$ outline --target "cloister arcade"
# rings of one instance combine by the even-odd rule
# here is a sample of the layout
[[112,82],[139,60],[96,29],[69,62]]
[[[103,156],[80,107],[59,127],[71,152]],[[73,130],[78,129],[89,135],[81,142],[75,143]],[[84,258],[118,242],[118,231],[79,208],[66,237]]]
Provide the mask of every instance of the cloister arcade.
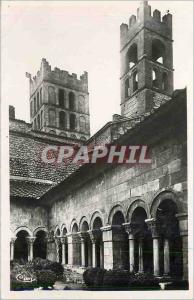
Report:
[[151,272],[156,276],[161,276],[165,275],[187,278],[187,270],[184,270],[183,260],[187,259],[187,230],[186,226],[187,214],[181,211],[181,206],[175,195],[171,192],[165,192],[157,195],[149,207],[143,200],[137,199],[130,204],[127,210],[120,204],[113,206],[106,218],[100,211],[94,212],[89,221],[85,216],[81,218],[79,222],[74,218],[68,228],[64,223],[61,227],[57,226],[48,231],[45,227],[39,227],[32,232],[28,227],[20,227],[15,230],[14,235],[11,240],[11,259],[18,259],[31,260],[36,257],[46,258],[60,262],[65,266],[70,267],[75,266],[84,268],[90,266],[107,268],[105,269],[122,268],[140,273],[147,272]]

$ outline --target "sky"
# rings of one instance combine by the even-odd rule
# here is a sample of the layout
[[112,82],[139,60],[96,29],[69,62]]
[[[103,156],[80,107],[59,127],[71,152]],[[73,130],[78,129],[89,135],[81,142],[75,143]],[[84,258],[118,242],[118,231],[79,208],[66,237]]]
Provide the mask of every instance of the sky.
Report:
[[[120,55],[119,51],[120,45],[120,23],[127,23],[131,14],[135,14],[140,1],[39,1],[2,1],[1,19],[2,79],[2,102],[4,106],[9,105],[15,106],[16,112],[16,118],[30,122],[29,109],[29,81],[25,76],[25,72],[31,73],[33,77],[39,69],[42,57],[46,58],[52,68],[56,67],[80,75],[86,70],[89,75],[89,94],[90,112],[91,134],[93,134],[112,119],[112,115],[116,113],[120,114]],[[177,89],[192,86],[193,54],[193,1],[149,1],[152,11],[157,8],[164,15],[168,9],[173,15],[174,63],[174,88]]]

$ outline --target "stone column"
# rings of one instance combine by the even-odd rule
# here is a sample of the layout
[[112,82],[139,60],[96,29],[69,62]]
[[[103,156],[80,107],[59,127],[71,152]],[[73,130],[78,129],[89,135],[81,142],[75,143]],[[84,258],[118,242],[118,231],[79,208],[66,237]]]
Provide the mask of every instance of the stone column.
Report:
[[143,238],[139,238],[138,242],[139,242],[138,246],[139,262],[139,266],[138,271],[139,273],[143,273],[144,272],[143,257]]
[[13,260],[14,260],[14,245],[16,240],[16,236],[15,238],[11,238],[10,245],[10,259]]
[[67,236],[68,250],[68,265],[72,266],[73,264],[73,238],[71,233],[70,233],[65,236]]
[[154,218],[150,219],[144,220],[150,229],[152,234],[153,242],[153,264],[154,274],[155,276],[159,276],[160,274],[159,257],[159,235],[157,231],[156,222],[157,221]]
[[88,230],[88,233],[90,237],[90,239],[92,243],[92,266],[95,267],[97,266],[97,254],[96,247],[97,241],[99,241],[101,237],[102,234],[101,233],[100,229],[95,229],[97,230]]
[[59,253],[60,241],[60,237],[59,236],[55,236],[54,241],[55,239],[56,251],[56,261],[59,262],[60,260]]
[[81,265],[84,267],[86,267],[86,241],[88,236],[87,232],[78,232],[79,238],[80,236],[81,244]]
[[169,275],[170,271],[170,258],[169,245],[169,241],[166,237],[164,240],[164,275]]
[[133,272],[134,270],[135,263],[134,248],[135,250],[134,243],[134,236],[132,231],[132,227],[130,223],[124,223],[123,225],[125,229],[125,230],[128,234],[129,244],[129,268],[130,272]]
[[27,237],[28,249],[28,261],[32,261],[33,259],[33,244],[36,238],[37,237]]
[[88,266],[92,267],[92,244],[90,240],[88,240]]
[[67,238],[65,237],[67,236],[62,236],[60,239],[60,240],[62,247],[62,265],[65,265],[66,263],[66,251],[65,247]]
[[180,213],[182,214],[177,214],[176,216],[179,222],[180,235],[182,239],[182,243],[183,261],[183,280],[188,280],[188,244],[188,217],[187,213]]

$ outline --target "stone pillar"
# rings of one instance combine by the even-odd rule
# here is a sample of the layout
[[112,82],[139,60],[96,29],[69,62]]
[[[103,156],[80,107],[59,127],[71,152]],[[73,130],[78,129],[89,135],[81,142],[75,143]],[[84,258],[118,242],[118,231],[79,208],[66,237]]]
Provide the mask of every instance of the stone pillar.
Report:
[[101,233],[100,229],[95,229],[97,230],[88,230],[88,233],[90,237],[90,239],[92,243],[92,266],[95,267],[97,266],[97,253],[96,248],[97,240],[98,242],[101,238],[102,233]]
[[169,245],[169,241],[166,237],[164,240],[164,275],[169,275],[170,271],[170,258]]
[[125,239],[124,236],[125,233],[121,225],[107,225],[109,226],[102,227],[100,228],[103,234],[104,255],[104,269],[122,268],[124,267],[123,262],[123,258],[124,242]]
[[87,232],[78,232],[79,238],[80,236],[81,244],[81,265],[84,267],[86,267],[86,241],[88,236]]
[[62,245],[62,265],[65,265],[66,263],[66,248],[65,247],[67,238],[64,236],[60,238],[60,241]]
[[55,243],[54,236],[51,232],[49,232],[47,238],[47,259],[52,261],[56,261],[56,247]]
[[33,259],[33,244],[36,238],[37,237],[27,237],[28,249],[28,261],[32,261]]
[[182,239],[182,243],[183,261],[183,280],[188,280],[188,217],[187,213],[180,213],[182,214],[177,214],[176,216],[179,222],[179,225],[180,235]]
[[73,238],[71,233],[70,233],[65,236],[67,236],[68,250],[68,265],[72,266],[73,264]]
[[153,217],[152,219],[149,219],[145,220],[146,223],[150,229],[152,234],[153,242],[153,264],[154,274],[155,276],[159,276],[160,274],[159,257],[159,236],[156,225],[156,221]]
[[138,246],[139,262],[139,266],[138,271],[139,273],[143,273],[144,272],[143,257],[143,238],[140,238],[138,241]]
[[134,243],[134,236],[132,231],[132,227],[130,223],[124,223],[123,225],[125,229],[125,230],[128,234],[129,244],[129,268],[130,272],[133,272],[134,271],[135,263],[134,248],[135,250]]
[[92,244],[90,240],[88,240],[88,266],[92,267]]
[[14,260],[14,245],[16,240],[16,236],[15,238],[11,238],[10,245],[10,260]]

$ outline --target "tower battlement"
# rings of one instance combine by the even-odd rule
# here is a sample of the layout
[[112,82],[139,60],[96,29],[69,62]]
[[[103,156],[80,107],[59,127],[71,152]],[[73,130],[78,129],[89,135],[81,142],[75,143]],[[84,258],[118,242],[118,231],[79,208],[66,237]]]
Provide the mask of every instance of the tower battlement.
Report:
[[27,73],[26,72],[26,76],[30,79],[30,96],[34,94],[34,93],[40,85],[42,81],[52,82],[70,89],[77,90],[83,92],[88,92],[88,74],[86,71],[78,78],[77,74],[73,73],[71,75],[68,71],[64,70],[60,70],[60,69],[56,67],[52,70],[51,66],[48,61],[44,58],[42,58],[40,69],[35,76],[32,77],[31,74]]
[[121,49],[143,28],[147,28],[149,30],[153,30],[159,34],[160,35],[166,38],[171,40],[172,38],[172,16],[169,12],[161,17],[161,13],[159,10],[155,9],[152,15],[151,11],[151,7],[152,6],[148,5],[148,1],[141,1],[140,7],[137,10],[137,16],[133,15],[129,18],[129,24],[122,23],[120,27]]

